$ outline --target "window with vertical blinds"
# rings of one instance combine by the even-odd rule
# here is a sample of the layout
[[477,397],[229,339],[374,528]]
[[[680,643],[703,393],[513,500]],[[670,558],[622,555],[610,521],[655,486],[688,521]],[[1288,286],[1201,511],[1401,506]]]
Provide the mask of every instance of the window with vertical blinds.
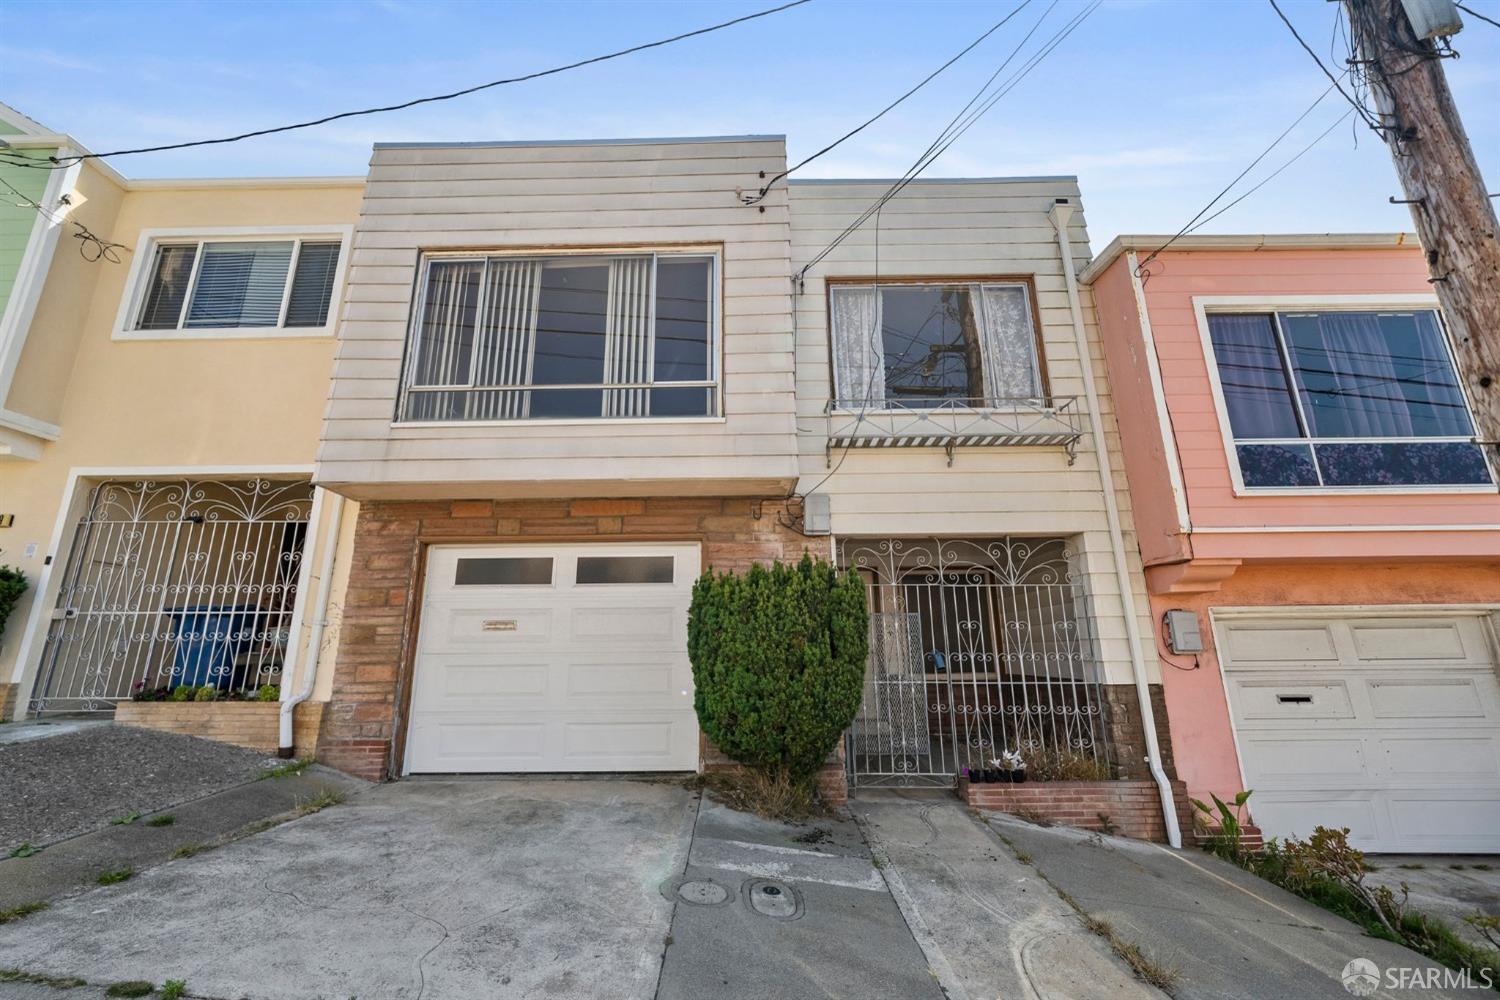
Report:
[[157,244],[133,329],[142,331],[307,328],[323,327],[329,322],[342,243],[338,240],[225,240]]
[[399,416],[406,421],[700,417],[717,415],[716,308],[716,258],[686,253],[536,257],[435,258],[427,260],[409,337]]

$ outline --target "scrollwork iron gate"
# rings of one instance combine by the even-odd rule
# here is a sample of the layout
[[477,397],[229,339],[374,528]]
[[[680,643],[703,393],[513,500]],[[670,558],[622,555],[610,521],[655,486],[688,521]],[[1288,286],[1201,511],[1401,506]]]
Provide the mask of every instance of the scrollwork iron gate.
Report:
[[32,713],[105,712],[134,693],[211,686],[228,695],[279,683],[290,632],[314,490],[309,481],[108,481],[94,487],[74,535],[30,705]]
[[992,539],[845,539],[838,545],[841,565],[857,570],[867,582],[871,605],[871,648],[862,707],[850,731],[846,748],[851,785],[951,785],[963,768],[987,767],[1004,749],[1016,750],[1040,766],[1107,764],[1103,695],[1087,596],[1074,572],[1075,560],[1064,539],[1015,537]]

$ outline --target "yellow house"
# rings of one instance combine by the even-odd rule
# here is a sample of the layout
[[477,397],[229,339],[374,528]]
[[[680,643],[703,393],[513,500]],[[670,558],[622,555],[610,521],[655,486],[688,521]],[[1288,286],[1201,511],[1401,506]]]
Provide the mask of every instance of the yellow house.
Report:
[[[0,165],[7,188],[0,236],[20,245],[17,260],[0,255],[0,276],[9,278],[0,330],[0,561],[22,571],[31,586],[8,620],[0,650],[0,692],[4,716],[96,710],[165,688],[212,686],[224,696],[269,698],[216,711],[214,729],[193,729],[270,747],[278,745],[276,699],[298,696],[336,628],[339,602],[329,544],[350,512],[310,483],[318,431],[327,392],[349,243],[364,182],[359,178],[129,180],[98,160],[72,161],[83,145],[0,105],[0,127],[11,161],[28,155],[37,166]],[[327,681],[312,699],[328,698]]]

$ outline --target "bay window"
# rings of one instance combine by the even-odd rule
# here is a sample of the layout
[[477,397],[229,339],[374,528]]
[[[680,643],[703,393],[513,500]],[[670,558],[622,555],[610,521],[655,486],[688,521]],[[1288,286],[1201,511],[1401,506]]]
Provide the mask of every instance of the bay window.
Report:
[[617,254],[613,255],[438,257],[427,259],[409,338],[399,418],[406,421],[699,417],[717,416],[716,257],[692,253]]
[[1436,312],[1426,310],[1403,312],[1359,311],[1245,313],[1211,313],[1207,318],[1218,378],[1242,483],[1247,488],[1288,488],[1483,485],[1491,480]]
[[858,410],[926,409],[944,407],[1003,408],[1037,400],[1044,392],[1029,286],[1023,283],[998,281],[975,283],[834,284],[829,293],[836,408]]

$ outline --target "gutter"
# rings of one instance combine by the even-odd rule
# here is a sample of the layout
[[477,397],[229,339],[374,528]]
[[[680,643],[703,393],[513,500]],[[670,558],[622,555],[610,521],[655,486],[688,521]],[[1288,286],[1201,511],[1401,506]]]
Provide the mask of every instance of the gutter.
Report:
[[[327,612],[332,590],[332,572],[339,544],[344,497],[333,493],[327,518],[329,525],[319,568],[319,582],[311,631],[307,645],[308,657],[300,689],[292,697],[285,697],[285,691],[280,706],[278,758],[291,759],[295,754],[293,718],[295,707],[310,698],[315,685],[323,635],[327,624]],[[293,645],[289,653],[290,663],[284,668],[283,677],[294,676],[297,656],[301,647]]]
[[1161,767],[1161,755],[1147,677],[1143,646],[1133,588],[1130,580],[1121,523],[1090,350],[1082,314],[1078,284],[1067,227],[1076,208],[1066,200],[1060,198],[1049,211],[1048,218],[1056,230],[1082,375],[1101,488],[1104,499],[1114,566],[1129,644],[1132,670],[1143,726],[1148,765],[1158,788],[1168,840],[1172,847],[1181,848],[1182,840],[1170,781]]

